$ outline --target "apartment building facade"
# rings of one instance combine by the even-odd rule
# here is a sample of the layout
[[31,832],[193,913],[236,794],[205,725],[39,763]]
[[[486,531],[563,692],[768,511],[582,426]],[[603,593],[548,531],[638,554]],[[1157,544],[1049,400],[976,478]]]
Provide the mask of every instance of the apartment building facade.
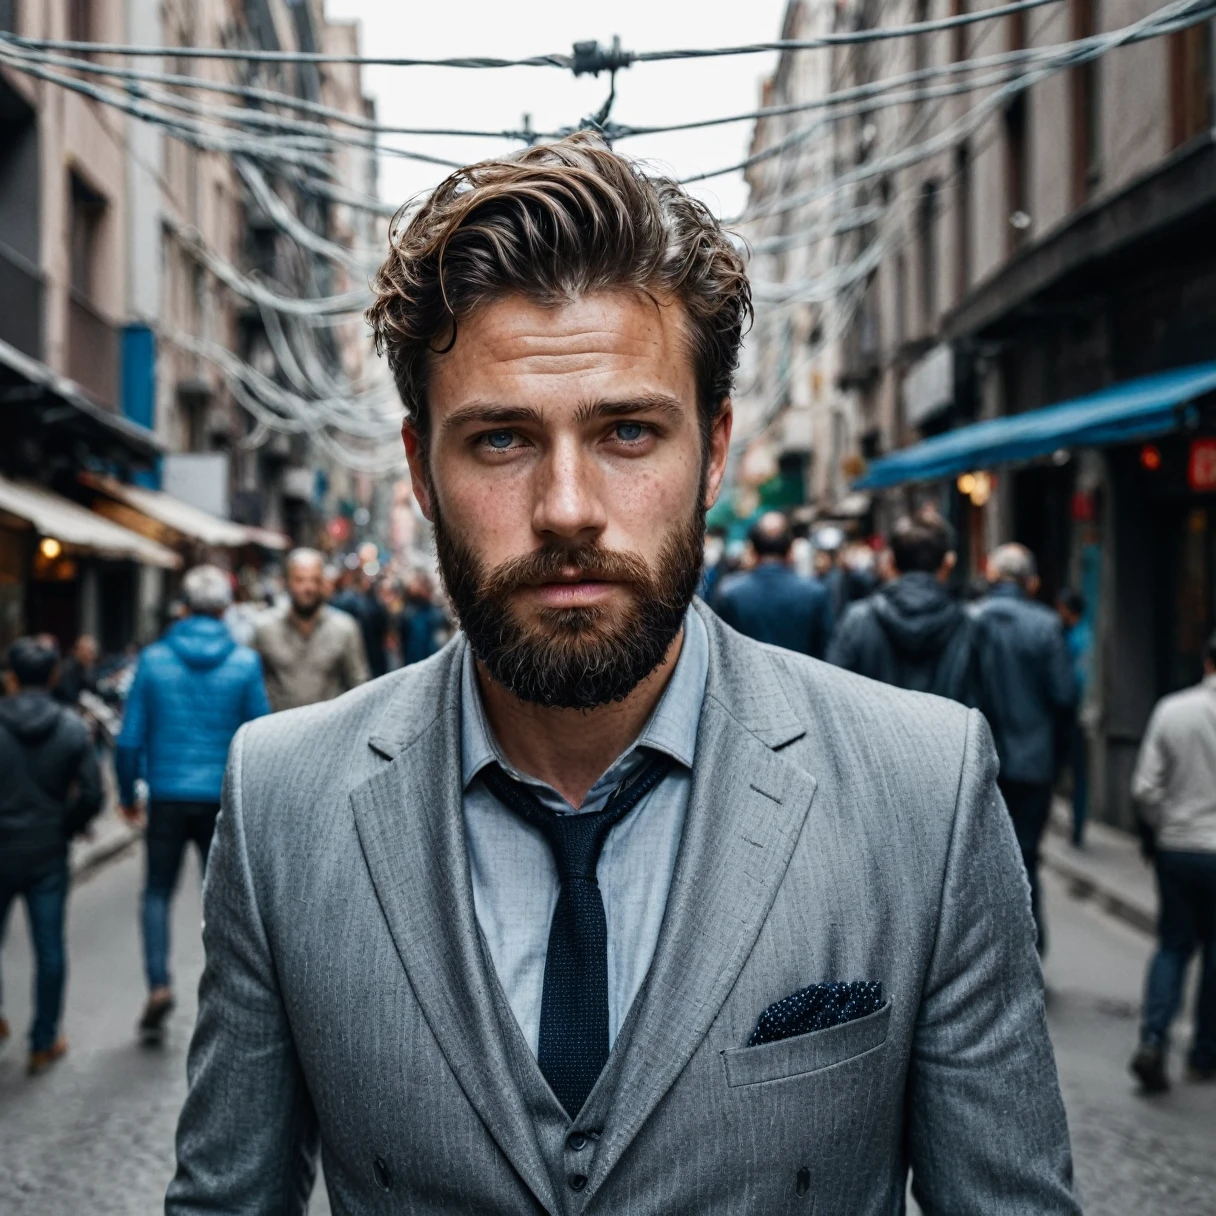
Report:
[[[1216,148],[1212,136],[1212,22],[1184,23],[1139,41],[1129,35],[1160,20],[1154,0],[1064,0],[985,21],[834,51],[836,89],[861,89],[878,78],[901,76],[896,103],[859,111],[834,124],[835,174],[858,207],[867,199],[885,209],[877,228],[884,247],[844,345],[844,383],[857,397],[844,459],[852,483],[871,496],[876,529],[919,500],[934,500],[959,524],[964,574],[980,573],[983,554],[999,541],[1021,540],[1039,555],[1046,599],[1066,585],[1084,590],[1098,641],[1084,715],[1091,734],[1091,784],[1099,810],[1118,823],[1131,819],[1128,778],[1147,716],[1157,697],[1197,678],[1202,637],[1216,625],[1216,427],[1209,378],[1216,323]],[[838,30],[931,21],[968,12],[964,0],[915,0],[880,7],[864,1],[836,8]],[[985,88],[954,91],[974,60],[998,56],[1036,74],[1028,88],[997,63]],[[1114,44],[1102,54],[1067,61],[1050,49],[1071,43],[1094,47],[1104,35]],[[814,461],[839,459],[817,447]]]
[[[256,277],[287,296],[347,290],[324,279],[327,270],[257,201],[229,149],[193,144],[85,93],[90,88],[116,90],[111,77],[18,55],[15,48],[0,54],[0,392],[5,398],[5,442],[0,449],[0,644],[24,629],[43,628],[67,641],[80,632],[96,633],[109,650],[155,634],[176,567],[204,555],[231,565],[263,561],[290,542],[315,543],[320,535],[324,490],[345,475],[300,427],[293,435],[259,425],[242,403],[231,360],[256,368],[270,383],[287,385],[288,373],[268,342],[262,311],[223,279]],[[0,6],[0,30],[35,38],[155,46],[240,46],[278,50],[358,49],[354,27],[326,23],[321,0],[21,0]],[[190,80],[261,87],[367,118],[358,65],[272,64],[168,56],[135,60],[144,71],[177,77],[147,86],[188,106],[242,105],[242,98],[191,87]],[[373,219],[349,215],[271,171],[266,180],[287,213],[323,241],[371,246]],[[325,331],[315,353],[317,373],[357,379],[369,354],[359,326],[346,326],[340,339]],[[375,195],[374,152],[340,148],[342,178],[360,193]],[[170,495],[164,521],[139,514],[126,487]],[[92,65],[123,66],[128,61],[88,50],[69,53]],[[43,491],[57,495],[59,515],[37,517]],[[77,518],[74,533],[63,518],[73,507],[105,521],[105,527]]]

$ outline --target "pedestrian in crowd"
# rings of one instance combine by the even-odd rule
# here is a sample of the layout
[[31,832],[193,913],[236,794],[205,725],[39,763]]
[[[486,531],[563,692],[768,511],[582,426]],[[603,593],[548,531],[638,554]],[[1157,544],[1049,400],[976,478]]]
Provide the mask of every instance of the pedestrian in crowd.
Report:
[[243,646],[252,646],[257,620],[262,610],[256,600],[257,591],[255,578],[251,576],[237,580],[232,603],[224,614],[224,622],[235,642]]
[[[57,648],[41,639],[23,638],[13,643],[7,654],[6,695],[0,702],[0,939],[2,945],[9,911],[18,895],[24,899],[35,959],[34,1018],[30,1034],[29,1072],[41,1072],[66,1052],[68,1044],[59,1031],[66,975],[65,922],[69,881],[68,848],[71,837],[83,831],[102,807],[103,792],[96,752],[84,723],[51,696],[58,657]],[[0,1013],[0,1042],[10,1037],[10,1025]]]
[[1005,544],[993,551],[986,566],[991,592],[974,608],[980,669],[981,701],[993,733],[1000,762],[999,785],[1015,829],[1030,885],[1040,951],[1045,947],[1045,930],[1039,898],[1038,869],[1040,842],[1050,814],[1053,783],[1056,775],[1058,726],[1061,716],[1071,712],[1076,702],[1071,660],[1058,615],[1034,599],[1039,587],[1036,559],[1023,545]]
[[95,638],[87,634],[82,634],[77,639],[69,655],[61,661],[52,694],[59,703],[69,707],[76,707],[83,692],[97,693],[99,647]]
[[364,646],[370,678],[378,678],[388,671],[385,640],[389,625],[388,614],[380,596],[378,583],[365,571],[360,569],[353,572],[346,587],[332,602],[333,607],[347,613],[358,622]]
[[369,672],[360,625],[353,617],[326,604],[323,598],[323,560],[319,551],[297,548],[287,559],[286,576],[287,604],[271,610],[258,621],[253,645],[261,656],[270,703],[275,712],[329,700],[369,680]]
[[409,571],[403,607],[397,617],[396,623],[403,666],[422,661],[439,651],[441,634],[447,627],[447,616],[435,601],[433,584],[429,574],[420,568]]
[[954,529],[934,509],[924,508],[899,520],[892,533],[890,547],[894,578],[875,594],[851,605],[834,633],[828,655],[830,661],[853,672],[906,689],[937,694],[968,705],[978,705],[979,688],[974,623],[946,586],[956,562]]
[[1133,774],[1132,791],[1148,829],[1149,855],[1154,858],[1159,892],[1158,947],[1148,970],[1139,1047],[1130,1066],[1148,1092],[1158,1092],[1168,1088],[1167,1059],[1170,1027],[1180,1007],[1188,964],[1198,946],[1201,961],[1196,996],[1194,1034],[1188,1060],[1189,1077],[1196,1081],[1216,1081],[1216,632],[1206,641],[1203,678],[1199,685],[1161,700],[1150,719]]
[[1072,778],[1072,844],[1078,848],[1083,846],[1088,804],[1088,746],[1082,716],[1092,668],[1093,632],[1084,596],[1070,589],[1065,589],[1058,594],[1056,608],[1064,627],[1067,646],[1072,661],[1076,702],[1074,711],[1065,717],[1065,736],[1061,744]]
[[440,568],[463,630],[441,653],[331,704],[254,723],[237,737],[204,904],[206,966],[166,1215],[303,1209],[320,1147],[335,1210],[457,1212],[896,1212],[903,1204],[908,1171],[923,1210],[1075,1215],[1068,1136],[1046,1025],[1025,877],[995,789],[996,759],[981,715],[945,700],[915,697],[739,635],[693,599],[702,564],[705,513],[721,487],[729,455],[731,382],[751,301],[741,253],[702,204],[584,134],[455,173],[396,233],[368,315],[407,409],[403,431],[415,497],[434,528]]
[[716,611],[731,626],[750,638],[817,658],[824,658],[832,626],[828,595],[818,580],[798,575],[789,564],[793,538],[789,521],[783,513],[774,511],[763,515],[750,527],[749,541],[756,558],[756,565],[747,572],[730,577],[720,585],[714,604]]
[[[222,619],[232,600],[231,584],[225,571],[205,564],[188,571],[182,583],[182,601],[189,613],[142,653],[127,701],[116,753],[121,814],[134,825],[145,823],[146,874],[141,916],[148,998],[138,1028],[148,1039],[158,1036],[174,1004],[169,962],[170,907],[186,845],[193,842],[205,867],[217,816],[224,771],[231,739],[242,724],[270,712],[259,658],[254,651],[235,642]],[[135,782],[142,773],[147,781],[149,798],[146,814],[137,806]]]

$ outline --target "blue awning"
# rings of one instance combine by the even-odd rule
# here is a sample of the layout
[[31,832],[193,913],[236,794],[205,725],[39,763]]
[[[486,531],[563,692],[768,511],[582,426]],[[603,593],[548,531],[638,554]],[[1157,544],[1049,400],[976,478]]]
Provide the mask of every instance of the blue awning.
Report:
[[1216,390],[1216,363],[1205,363],[1118,384],[1103,391],[1056,405],[961,427],[875,460],[853,486],[858,489],[879,489],[907,483],[942,479],[966,472],[1048,455],[1061,448],[1104,446],[1146,438],[1175,429],[1182,420],[1182,407]]

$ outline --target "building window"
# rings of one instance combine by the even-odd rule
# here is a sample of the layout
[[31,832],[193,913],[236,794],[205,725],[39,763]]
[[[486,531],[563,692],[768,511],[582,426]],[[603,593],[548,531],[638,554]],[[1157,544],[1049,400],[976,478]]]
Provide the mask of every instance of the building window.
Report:
[[898,252],[895,259],[895,284],[894,323],[896,346],[901,347],[907,341],[908,335],[907,310],[907,263],[903,252]]
[[[967,26],[958,24],[952,31],[952,61],[957,63],[967,59]],[[951,7],[951,16],[956,17],[961,17],[969,12],[968,0],[952,0]]]
[[1004,132],[1009,253],[1015,252],[1024,243],[1031,224],[1029,209],[1029,159],[1027,145],[1027,94],[1023,92],[1017,95],[1004,111]]
[[94,41],[94,17],[92,0],[68,0],[68,37],[70,41],[77,42]]
[[971,206],[972,184],[970,145],[965,141],[955,149],[955,186],[956,190],[955,207],[955,297],[960,300],[966,293],[971,282]]
[[1170,55],[1171,119],[1173,146],[1178,146],[1209,129],[1212,121],[1212,24],[1204,22],[1173,34],[1169,39]]
[[918,213],[918,239],[922,296],[921,300],[925,333],[931,332],[936,326],[939,305],[937,227],[939,189],[936,181],[930,180],[922,184]]
[[[1099,66],[1097,60],[1091,60],[1072,69],[1070,83],[1072,119],[1072,201],[1074,207],[1080,206],[1091,197],[1100,179],[1100,146],[1098,76]],[[1077,40],[1088,38],[1097,33],[1095,8],[1097,0],[1072,0],[1072,36]]]
[[70,283],[73,290],[86,300],[93,300],[98,283],[101,229],[106,208],[106,200],[73,171],[70,175]]

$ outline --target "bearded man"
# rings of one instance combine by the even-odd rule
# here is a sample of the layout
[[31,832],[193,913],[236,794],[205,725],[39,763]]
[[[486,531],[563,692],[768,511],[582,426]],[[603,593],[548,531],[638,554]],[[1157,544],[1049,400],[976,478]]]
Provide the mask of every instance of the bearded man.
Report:
[[168,1212],[304,1211],[319,1146],[334,1212],[891,1213],[902,1211],[908,1173],[926,1211],[1075,1213],[1067,1133],[1045,1021],[1026,881],[995,784],[996,760],[983,717],[945,700],[893,690],[733,633],[694,599],[706,513],[722,486],[731,432],[730,386],[751,301],[741,256],[713,218],[674,182],[653,177],[585,136],[458,171],[395,229],[369,317],[406,405],[405,447],[419,504],[435,526],[441,570],[463,630],[440,654],[332,702],[253,724],[237,737],[205,897],[206,968]]

